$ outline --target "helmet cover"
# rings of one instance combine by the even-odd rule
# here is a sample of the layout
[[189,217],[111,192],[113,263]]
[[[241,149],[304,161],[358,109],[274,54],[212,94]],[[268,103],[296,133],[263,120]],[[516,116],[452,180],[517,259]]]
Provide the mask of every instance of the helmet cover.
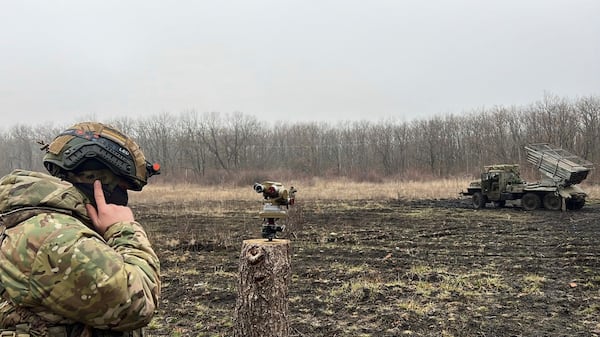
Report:
[[146,160],[140,147],[131,139],[113,127],[98,122],[82,122],[74,125],[61,133],[46,147],[46,153],[43,159],[44,166],[53,175],[65,179],[70,176],[69,172],[76,172],[84,170],[108,168],[115,175],[124,179],[127,183],[129,190],[140,191],[146,185],[148,177],[160,173],[160,167],[157,163],[152,164]]

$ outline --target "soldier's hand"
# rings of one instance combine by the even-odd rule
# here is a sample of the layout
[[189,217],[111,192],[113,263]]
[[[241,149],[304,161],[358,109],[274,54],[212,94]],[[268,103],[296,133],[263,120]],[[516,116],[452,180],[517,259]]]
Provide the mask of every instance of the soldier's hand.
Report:
[[134,221],[133,213],[129,207],[112,204],[107,204],[105,198],[101,183],[98,179],[94,183],[94,196],[96,203],[96,208],[90,204],[85,205],[90,218],[97,231],[103,236],[108,228],[118,222],[127,222]]

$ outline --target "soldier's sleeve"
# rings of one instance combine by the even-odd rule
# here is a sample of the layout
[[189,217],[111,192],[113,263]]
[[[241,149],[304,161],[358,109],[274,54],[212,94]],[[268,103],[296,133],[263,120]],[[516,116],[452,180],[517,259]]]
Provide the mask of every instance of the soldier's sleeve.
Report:
[[64,225],[61,231],[57,231],[48,237],[38,252],[32,270],[30,281],[32,293],[46,308],[64,317],[102,329],[129,330],[147,325],[151,319],[158,304],[160,292],[160,264],[141,225],[135,222],[113,224],[104,235],[104,239],[91,230],[83,233],[72,225]]

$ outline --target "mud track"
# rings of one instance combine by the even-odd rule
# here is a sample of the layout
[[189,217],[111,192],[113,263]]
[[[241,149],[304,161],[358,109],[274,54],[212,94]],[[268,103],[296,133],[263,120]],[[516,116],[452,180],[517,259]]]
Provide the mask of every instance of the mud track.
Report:
[[[291,336],[600,336],[600,205],[592,202],[579,211],[563,212],[541,211],[527,212],[517,207],[473,210],[468,201],[457,199],[412,201],[394,200],[326,201],[300,201],[289,211],[290,217],[281,236],[292,241],[292,281],[289,300]],[[160,309],[147,331],[149,336],[232,336],[233,312],[237,295],[238,260],[242,240],[260,237],[259,202],[214,202],[215,213],[198,213],[199,205],[135,205],[134,210],[139,220],[145,224],[162,263],[163,292]]]

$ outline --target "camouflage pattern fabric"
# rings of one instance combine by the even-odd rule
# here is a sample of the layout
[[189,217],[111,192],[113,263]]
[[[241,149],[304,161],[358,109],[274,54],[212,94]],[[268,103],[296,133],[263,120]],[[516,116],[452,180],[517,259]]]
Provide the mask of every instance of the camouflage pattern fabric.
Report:
[[0,303],[0,329],[14,327],[19,324],[42,321],[49,326],[79,322],[91,328],[129,331],[148,325],[158,304],[160,289],[160,264],[142,226],[135,221],[118,223],[110,227],[103,237],[94,231],[85,208],[86,197],[69,183],[46,174],[21,170],[17,170],[0,179],[0,213],[28,206],[50,207],[72,211],[72,215],[55,212],[40,213],[16,225],[6,229],[0,248],[0,283],[4,289]]

